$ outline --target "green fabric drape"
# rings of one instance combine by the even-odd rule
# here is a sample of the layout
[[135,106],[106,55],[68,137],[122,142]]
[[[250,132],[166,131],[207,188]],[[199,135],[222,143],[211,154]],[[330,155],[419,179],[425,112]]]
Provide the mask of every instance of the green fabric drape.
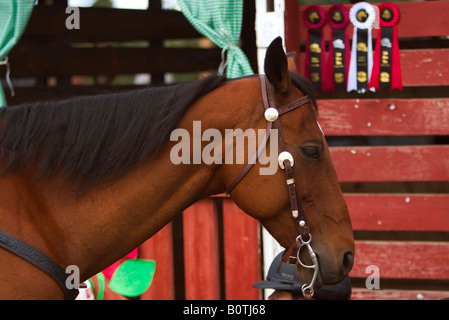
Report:
[[241,31],[243,14],[243,0],[178,0],[178,4],[183,14],[196,30],[212,41],[218,46],[223,49],[223,56],[225,51],[227,51],[227,61],[225,64],[223,58],[219,72],[223,72],[224,67],[226,66],[226,75],[229,79],[253,74],[253,71],[247,58],[243,52],[238,46]]
[[[19,40],[25,28],[33,8],[35,4],[35,0],[0,0],[0,64],[6,64],[7,61],[6,56],[11,49]],[[2,89],[0,86],[0,107],[5,106],[6,104],[5,97]]]

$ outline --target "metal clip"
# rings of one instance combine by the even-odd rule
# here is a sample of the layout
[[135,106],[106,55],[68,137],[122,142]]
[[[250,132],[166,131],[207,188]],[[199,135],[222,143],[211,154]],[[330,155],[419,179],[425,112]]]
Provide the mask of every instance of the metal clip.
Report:
[[[300,234],[296,239],[297,242],[301,241],[301,245],[297,252],[297,262],[303,267],[309,269],[313,269],[314,271],[310,285],[304,284],[301,288],[304,297],[313,297],[314,293],[313,287],[317,277],[318,273],[318,261],[317,257],[310,244],[312,237],[310,233],[308,241],[304,241]],[[302,246],[306,246],[309,254],[312,261],[312,265],[308,265],[302,262],[300,258],[300,254]]]

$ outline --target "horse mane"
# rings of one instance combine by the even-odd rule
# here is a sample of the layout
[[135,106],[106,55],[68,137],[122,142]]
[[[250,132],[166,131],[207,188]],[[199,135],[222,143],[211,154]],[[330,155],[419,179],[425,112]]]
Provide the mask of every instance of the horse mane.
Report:
[[62,179],[72,179],[84,186],[90,186],[107,178],[116,178],[125,173],[134,166],[157,154],[187,109],[196,99],[219,86],[226,78],[216,75],[211,75],[200,80],[178,85],[141,89],[125,92],[78,97],[62,101],[39,102],[0,109],[0,157],[3,166],[0,170],[0,174],[4,175],[28,166],[40,177],[52,177],[56,175]]
[[312,103],[313,109],[314,107],[317,112],[318,110],[317,102],[316,97],[316,93],[313,84],[308,80],[306,78],[299,74],[294,72],[290,72],[290,78],[293,85],[306,95],[308,95]]

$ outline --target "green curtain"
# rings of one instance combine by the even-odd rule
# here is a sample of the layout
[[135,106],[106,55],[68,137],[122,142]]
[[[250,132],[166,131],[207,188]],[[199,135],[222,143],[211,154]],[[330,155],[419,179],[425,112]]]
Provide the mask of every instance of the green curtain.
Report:
[[[243,52],[238,46],[241,31],[243,14],[243,0],[178,0],[178,4],[183,14],[196,30],[209,39],[222,49],[222,62],[219,72],[222,74],[226,66],[226,77],[231,78],[254,74],[247,58]],[[225,63],[224,55],[227,50],[227,62]]]
[[[7,54],[20,38],[25,28],[33,8],[35,4],[35,0],[0,0],[0,64],[7,64]],[[2,89],[0,86],[0,107],[5,106],[6,104],[5,97]],[[9,65],[6,66],[9,70]]]

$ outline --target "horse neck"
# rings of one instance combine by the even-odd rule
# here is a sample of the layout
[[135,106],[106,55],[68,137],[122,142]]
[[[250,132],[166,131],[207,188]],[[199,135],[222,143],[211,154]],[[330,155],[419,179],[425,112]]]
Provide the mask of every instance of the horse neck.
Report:
[[[82,281],[89,278],[124,256],[152,236],[186,208],[200,199],[224,191],[224,184],[220,165],[192,164],[174,165],[170,158],[170,151],[177,142],[168,140],[154,159],[136,167],[113,183],[91,188],[85,194],[79,195],[74,192],[75,187],[67,183],[55,189],[55,181],[33,180],[24,173],[16,174],[17,181],[26,181],[28,186],[22,200],[21,207],[26,207],[25,213],[17,215],[15,220],[26,221],[26,226],[17,224],[10,227],[11,233],[20,236],[26,233],[28,242],[54,259],[64,267],[68,265],[76,265],[80,268]],[[248,95],[248,90],[242,89],[239,82],[233,81],[225,84],[197,100],[186,112],[177,127],[187,130],[193,136],[192,122],[201,119],[202,130],[209,128],[218,128],[222,133],[225,129],[237,127],[239,119],[246,119],[246,125],[253,111],[242,108],[244,104],[254,103]],[[12,203],[9,211],[16,212],[21,210]],[[249,84],[258,79],[244,79],[244,83]],[[0,198],[8,198],[7,191]],[[235,94],[239,90],[246,95]],[[9,179],[9,183],[15,183],[13,179]]]
[[[80,196],[71,191],[71,186],[67,184],[55,188],[55,181],[36,181],[21,172],[1,179],[0,185],[4,187],[0,196],[0,225],[2,230],[17,237],[52,258],[64,268],[72,264],[79,268],[81,281],[85,281],[124,256],[153,235],[198,198],[206,191],[200,187],[206,186],[210,176],[202,170],[190,170],[185,166],[173,167],[163,151],[154,161],[133,170],[111,185],[93,189]],[[10,276],[15,270],[8,270],[12,255],[1,249],[0,258],[6,255],[8,259],[0,259],[0,269]],[[13,256],[14,263],[28,268],[30,274],[35,273],[35,277],[42,277],[41,271],[20,258]],[[47,283],[39,283],[44,289],[47,285],[54,286],[53,280],[47,277]],[[60,293],[56,285],[55,293]],[[37,297],[43,297],[40,292]]]
[[[134,168],[112,184],[106,183],[92,188],[82,195],[75,193],[76,187],[67,182],[62,185],[53,180],[34,179],[32,174],[22,171],[0,178],[0,225],[3,231],[8,232],[51,257],[64,268],[71,264],[80,267],[81,282],[96,274],[124,256],[152,236],[190,205],[202,198],[224,191],[226,181],[223,180],[221,165],[192,164],[188,165],[174,165],[170,159],[170,151],[177,142],[168,140],[159,153],[154,159]],[[258,89],[251,95],[248,89],[256,87],[256,78],[228,82],[197,100],[186,112],[176,128],[185,128],[192,135],[192,122],[201,119],[202,130],[214,127],[224,134],[226,128],[245,128],[253,125],[250,119],[255,112],[243,106],[251,108],[260,101],[253,102],[261,95]],[[8,275],[15,269],[8,270],[12,258],[5,252],[0,252],[0,256],[7,255],[10,262],[3,264],[0,258],[0,268]],[[31,265],[30,274],[34,271],[36,280],[41,271]],[[13,257],[18,265],[29,265],[17,257]],[[53,285],[52,279],[46,279],[48,285]],[[55,292],[60,292],[56,285]]]
[[[64,242],[71,245],[64,249],[67,253],[67,264],[74,264],[79,266],[84,277],[88,278],[107,267],[128,253],[155,234],[185,209],[198,200],[212,193],[210,186],[213,173],[200,167],[193,168],[189,166],[176,166],[171,163],[169,157],[169,152],[164,148],[156,159],[131,171],[113,184],[105,187],[100,190],[91,191],[79,198],[67,195],[67,205],[58,212],[54,212],[67,226],[71,225],[64,234]],[[46,196],[50,203],[61,202],[61,197],[52,197],[50,189]]]

